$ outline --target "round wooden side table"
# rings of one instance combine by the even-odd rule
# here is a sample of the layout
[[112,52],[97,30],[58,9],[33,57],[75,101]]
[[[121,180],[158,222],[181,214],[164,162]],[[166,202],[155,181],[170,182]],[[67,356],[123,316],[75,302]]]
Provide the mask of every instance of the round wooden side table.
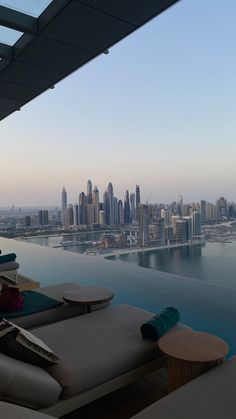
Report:
[[178,332],[168,333],[159,340],[158,345],[162,352],[167,356],[168,376],[168,387],[170,393],[190,381],[221,363],[222,363],[229,350],[227,343],[219,337],[207,333],[195,331],[184,331],[182,332]]
[[94,305],[105,303],[111,300],[114,296],[114,292],[111,290],[106,288],[98,287],[82,287],[76,291],[72,291],[64,293],[62,297],[67,303],[72,304],[85,306],[87,314],[91,312],[91,306]]

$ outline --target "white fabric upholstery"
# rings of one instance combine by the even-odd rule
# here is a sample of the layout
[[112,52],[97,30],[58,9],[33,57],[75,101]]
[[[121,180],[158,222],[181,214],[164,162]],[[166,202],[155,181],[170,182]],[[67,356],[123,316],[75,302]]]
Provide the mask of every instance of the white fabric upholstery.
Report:
[[[57,353],[61,360],[59,364],[48,368],[49,373],[63,386],[62,398],[69,398],[110,380],[137,367],[155,359],[161,355],[156,342],[148,340],[144,340],[141,335],[140,328],[141,324],[152,317],[153,313],[148,312],[138,308],[126,305],[123,305],[103,310],[69,319],[62,322],[44,326],[33,331],[34,334],[41,339]],[[178,325],[174,330],[181,330],[183,327]],[[162,359],[159,366],[163,365]]]
[[3,419],[54,419],[50,416],[44,414],[40,412],[34,411],[31,409],[25,408],[11,403],[1,402],[0,400],[0,418]]
[[11,401],[36,408],[39,408],[55,404],[60,396],[62,389],[56,380],[48,374],[45,370],[27,363],[22,362],[9,357],[4,354],[0,353],[0,395],[1,399]]
[[235,396],[236,392],[235,388],[236,378],[236,356],[234,357],[187,384],[145,409],[131,419],[208,419],[236,419],[236,401]]

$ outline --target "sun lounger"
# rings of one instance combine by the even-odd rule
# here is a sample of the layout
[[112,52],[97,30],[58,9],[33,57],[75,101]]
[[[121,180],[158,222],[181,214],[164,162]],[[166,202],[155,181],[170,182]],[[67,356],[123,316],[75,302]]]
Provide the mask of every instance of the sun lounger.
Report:
[[[107,394],[147,374],[156,370],[164,365],[164,359],[155,342],[143,339],[140,332],[140,325],[149,319],[154,314],[132,306],[122,305],[116,307],[99,310],[82,316],[78,316],[62,321],[42,326],[33,330],[33,334],[44,341],[60,358],[59,364],[50,367],[46,370],[24,362],[13,359],[4,354],[0,354],[0,374],[2,378],[0,388],[0,399],[34,408],[48,414],[59,417],[73,410]],[[172,330],[183,330],[183,325],[177,325]]]
[[236,375],[236,355],[234,357],[199,377],[158,401],[131,418],[134,419],[176,419],[236,419],[236,413],[235,389]]

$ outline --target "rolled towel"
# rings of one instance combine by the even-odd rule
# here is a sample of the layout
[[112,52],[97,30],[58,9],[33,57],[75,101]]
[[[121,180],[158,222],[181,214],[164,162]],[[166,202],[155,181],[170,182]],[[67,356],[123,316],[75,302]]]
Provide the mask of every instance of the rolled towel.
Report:
[[178,310],[176,308],[172,307],[168,307],[163,310],[163,311],[156,315],[148,321],[144,323],[141,327],[141,331],[143,338],[147,339],[156,340],[157,340],[162,336],[172,327],[178,323],[180,319],[180,315]]
[[15,261],[16,257],[17,257],[15,253],[8,253],[10,254],[2,255],[0,257],[0,264],[7,262]]

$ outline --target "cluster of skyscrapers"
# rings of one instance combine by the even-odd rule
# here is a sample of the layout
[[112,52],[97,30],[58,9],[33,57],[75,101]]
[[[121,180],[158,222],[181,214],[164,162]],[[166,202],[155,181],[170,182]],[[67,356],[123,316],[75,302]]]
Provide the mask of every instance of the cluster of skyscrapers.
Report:
[[91,227],[95,225],[98,225],[103,227],[107,225],[112,226],[118,225],[131,224],[137,221],[137,209],[140,202],[140,189],[137,184],[135,193],[129,194],[128,189],[125,193],[124,201],[120,200],[114,195],[113,186],[111,182],[108,185],[107,189],[103,195],[103,202],[100,202],[99,197],[99,191],[96,185],[93,189],[91,180],[88,180],[87,185],[87,195],[85,192],[81,192],[78,198],[78,202],[73,205],[67,203],[67,193],[65,187],[63,187],[62,194],[62,224],[67,227],[72,225],[77,226],[81,225]]

